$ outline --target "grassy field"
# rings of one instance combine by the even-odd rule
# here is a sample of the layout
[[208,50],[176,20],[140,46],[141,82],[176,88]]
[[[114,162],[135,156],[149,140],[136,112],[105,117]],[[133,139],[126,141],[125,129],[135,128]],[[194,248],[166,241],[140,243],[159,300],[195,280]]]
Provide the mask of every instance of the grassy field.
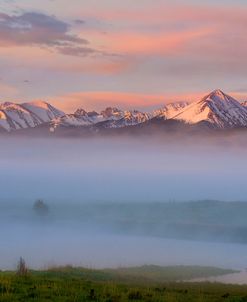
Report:
[[32,301],[106,301],[108,302],[121,301],[165,301],[170,302],[175,301],[196,302],[203,301],[218,302],[222,301],[241,302],[247,301],[247,286],[226,285],[220,284],[175,282],[178,280],[185,280],[196,277],[217,275],[229,273],[231,271],[205,267],[166,267],[145,266],[137,268],[102,270],[93,270],[81,268],[64,267],[62,268],[55,268],[45,271],[29,271],[27,275],[23,276],[19,276],[14,272],[0,272],[0,302],[9,301],[7,302],[21,301],[25,302]]

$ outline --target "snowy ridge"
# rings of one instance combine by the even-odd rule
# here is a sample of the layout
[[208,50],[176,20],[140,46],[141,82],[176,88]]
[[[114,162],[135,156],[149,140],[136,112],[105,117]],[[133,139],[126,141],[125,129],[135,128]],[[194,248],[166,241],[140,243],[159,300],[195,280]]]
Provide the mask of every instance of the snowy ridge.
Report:
[[52,121],[52,126],[53,130],[60,126],[68,127],[72,126],[76,127],[85,126],[96,125],[100,125],[104,128],[117,128],[139,124],[149,120],[151,116],[150,114],[141,112],[136,110],[128,111],[124,111],[117,108],[108,107],[99,113],[95,112],[96,111],[91,112],[87,112],[83,109],[79,109],[73,114],[69,114],[59,118]]
[[20,104],[16,104],[11,102],[7,102],[0,104],[0,127],[1,127],[8,131],[23,129],[29,128],[33,128],[44,123],[49,122],[53,119],[60,116],[66,114],[47,103],[39,101],[39,102],[28,103]]
[[105,110],[100,113],[94,112],[96,111],[90,112],[88,112],[81,108],[77,109],[74,114],[68,114],[53,120],[51,124],[54,131],[57,127],[62,126],[67,127],[74,126],[72,127],[88,126],[103,122],[110,120],[117,120],[122,118],[123,113],[122,111],[115,108],[108,107]]
[[47,131],[55,132],[57,129],[65,127],[92,127],[97,129],[104,128],[120,128],[138,125],[157,119],[162,122],[162,120],[178,120],[188,124],[197,124],[204,123],[212,128],[218,128],[223,129],[239,127],[247,127],[247,102],[241,103],[230,96],[224,93],[220,90],[215,90],[200,100],[190,104],[185,102],[170,103],[152,113],[143,112],[136,110],[123,110],[113,107],[108,107],[99,113],[95,111],[87,111],[81,108],[77,109],[74,114],[66,114],[62,111],[45,102],[39,101],[28,103],[19,104],[8,102],[0,104],[0,130],[12,131],[22,129],[33,128],[47,123]]
[[37,102],[33,102],[21,104],[22,108],[23,107],[31,113],[31,114],[36,116],[40,121],[41,122],[50,122],[52,119],[60,117],[65,115],[65,113],[61,111],[56,108],[45,102],[39,101],[35,101]]
[[230,96],[225,94],[220,90],[215,90],[201,100],[193,103],[183,109],[175,116],[172,118],[175,119],[180,120],[190,124],[194,124],[203,122],[207,122],[216,128],[224,128],[243,127],[247,127],[247,108],[241,105],[240,103]]
[[122,116],[118,119],[110,119],[105,122],[106,123],[101,123],[101,127],[102,126],[105,128],[120,128],[132,126],[140,124],[150,120],[150,119],[152,115],[150,114],[141,112],[136,110],[131,110],[133,111],[123,111],[123,112]]
[[171,103],[166,105],[162,108],[154,111],[153,114],[154,117],[157,117],[166,119],[170,119],[174,116],[182,109],[188,106],[190,104],[187,102],[174,102],[176,103]]

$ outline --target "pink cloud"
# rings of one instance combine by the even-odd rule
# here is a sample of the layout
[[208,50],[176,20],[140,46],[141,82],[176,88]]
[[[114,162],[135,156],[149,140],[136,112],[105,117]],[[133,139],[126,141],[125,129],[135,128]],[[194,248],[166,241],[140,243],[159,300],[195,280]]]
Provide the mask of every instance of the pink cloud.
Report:
[[160,4],[156,5],[154,1],[151,7],[143,5],[134,10],[131,6],[131,9],[111,10],[109,9],[105,10],[101,8],[100,10],[95,9],[90,11],[83,11],[83,17],[89,17],[108,22],[132,22],[136,24],[138,23],[153,24],[168,22],[186,21],[191,22],[197,21],[200,23],[209,22],[220,23],[224,22],[228,23],[235,22],[238,24],[247,24],[246,16],[247,8],[242,5],[241,6],[235,5],[226,5],[194,4],[178,4],[172,3]]
[[[150,7],[141,6],[138,10],[118,10],[96,11],[88,13],[93,17],[108,23],[112,22],[112,28],[108,30],[107,34],[103,35],[94,31],[86,33],[95,42],[103,45],[109,51],[121,53],[145,55],[175,55],[179,54],[194,55],[198,55],[215,58],[227,57],[238,54],[243,58],[247,50],[247,38],[246,34],[247,20],[247,8],[242,6],[192,5],[177,5],[169,3],[165,6],[157,5]],[[239,44],[239,48],[235,46]]]
[[[70,93],[66,95],[48,98],[49,102],[68,113],[73,113],[76,109],[80,108],[84,108],[86,110],[97,110],[99,111],[109,106],[114,107],[118,107],[122,109],[134,109],[147,110],[155,108],[159,108],[166,104],[174,102],[183,101],[193,102],[201,99],[211,91],[199,91],[179,93],[148,94],[125,92],[101,91],[90,91],[88,92],[82,92]],[[247,92],[237,92],[233,91],[228,93],[233,97],[240,101],[247,99]]]
[[90,61],[88,60],[89,61],[69,64],[65,64],[61,65],[57,64],[54,65],[54,70],[61,71],[86,74],[105,75],[114,75],[128,71],[131,67],[131,62],[126,60],[117,60],[113,61],[99,60]]
[[[243,67],[247,50],[247,37],[245,33],[247,24],[247,9],[235,6],[185,5],[177,5],[169,3],[165,6],[154,4],[150,7],[141,6],[139,10],[97,11],[87,13],[83,12],[81,20],[87,15],[103,21],[114,22],[106,34],[95,28],[90,31],[90,27],[80,29],[81,33],[76,33],[79,41],[85,38],[94,49],[99,49],[99,54],[84,58],[71,56],[79,49],[70,49],[66,48],[64,52],[71,55],[66,61],[62,55],[48,48],[12,46],[6,49],[0,49],[1,54],[5,51],[6,60],[11,57],[11,62],[16,62],[17,67],[23,65],[27,67],[58,71],[59,72],[107,75],[121,74],[138,68],[148,56],[162,56],[169,60],[170,57],[184,58],[188,61],[198,56],[207,67],[210,59],[214,63],[223,62],[227,67],[231,65],[236,72]],[[101,56],[100,52],[113,53],[119,54],[119,57]],[[67,28],[63,22],[65,27],[64,31],[67,36]],[[155,25],[158,30],[150,30]]]
[[67,112],[73,112],[79,108],[83,108],[87,110],[101,110],[108,106],[115,106],[124,109],[141,109],[145,110],[148,108],[156,107],[160,107],[167,103],[179,101],[183,100],[190,101],[190,102],[199,99],[207,93],[205,92],[183,93],[179,94],[166,93],[162,94],[149,94],[120,92],[104,91],[100,91],[96,92],[92,91],[93,92],[83,92],[71,93],[66,95],[54,97],[50,97],[49,101],[53,104]]
[[0,55],[6,65],[8,64],[12,66],[12,68],[24,68],[37,69],[49,72],[49,71],[67,73],[77,73],[95,75],[113,75],[125,72],[132,68],[132,60],[121,57],[110,58],[104,57],[87,58],[75,57],[71,56],[70,58],[65,60],[63,55],[55,53],[46,49],[42,49],[33,47],[19,46],[14,47],[0,48]]
[[172,54],[179,53],[184,49],[184,47],[192,41],[201,39],[209,35],[213,32],[213,28],[207,27],[209,28],[200,28],[192,30],[184,31],[160,33],[147,33],[127,32],[121,33],[121,37],[118,33],[110,33],[106,35],[104,41],[109,49],[114,52],[122,54],[135,55],[157,55],[155,54],[164,55],[168,55]]

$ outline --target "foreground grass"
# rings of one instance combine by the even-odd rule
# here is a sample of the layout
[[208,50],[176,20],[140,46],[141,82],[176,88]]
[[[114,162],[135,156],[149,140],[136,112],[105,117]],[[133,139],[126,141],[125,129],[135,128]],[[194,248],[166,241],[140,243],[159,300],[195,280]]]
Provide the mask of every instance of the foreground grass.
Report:
[[[0,302],[24,301],[81,301],[103,301],[107,302],[122,301],[165,301],[170,302],[174,301],[197,302],[203,301],[218,302],[222,301],[241,302],[247,301],[247,286],[243,286],[203,283],[179,283],[174,281],[179,279],[179,272],[185,272],[184,275],[195,277],[199,272],[196,273],[196,267],[179,267],[161,268],[152,266],[147,267],[112,270],[99,270],[75,269],[70,267],[62,268],[57,268],[47,271],[34,271],[30,272],[25,276],[18,276],[12,272],[4,272],[0,273]],[[205,268],[204,275],[209,273],[212,268]],[[168,274],[172,273],[171,281],[169,281]],[[200,267],[200,276],[204,270]]]
[[75,268],[70,266],[62,267],[55,267],[50,269],[45,273],[51,276],[58,275],[59,277],[68,275],[72,277],[78,277],[93,281],[111,281],[124,283],[131,284],[156,284],[160,283],[190,280],[196,278],[202,278],[214,276],[217,276],[234,273],[235,271],[227,269],[223,269],[214,267],[194,266],[172,266],[164,267],[153,265],[145,265],[145,266],[121,268],[113,269],[99,269]]

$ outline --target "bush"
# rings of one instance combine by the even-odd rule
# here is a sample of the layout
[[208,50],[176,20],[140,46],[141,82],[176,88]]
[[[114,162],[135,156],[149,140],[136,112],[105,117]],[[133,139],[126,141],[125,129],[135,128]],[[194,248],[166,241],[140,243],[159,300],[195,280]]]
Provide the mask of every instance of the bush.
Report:
[[39,215],[43,216],[47,215],[49,211],[49,207],[48,206],[43,200],[39,199],[37,200],[36,200],[33,206],[33,210]]
[[22,276],[26,276],[28,272],[28,269],[26,265],[25,260],[21,257],[20,257],[17,268],[17,275]]

